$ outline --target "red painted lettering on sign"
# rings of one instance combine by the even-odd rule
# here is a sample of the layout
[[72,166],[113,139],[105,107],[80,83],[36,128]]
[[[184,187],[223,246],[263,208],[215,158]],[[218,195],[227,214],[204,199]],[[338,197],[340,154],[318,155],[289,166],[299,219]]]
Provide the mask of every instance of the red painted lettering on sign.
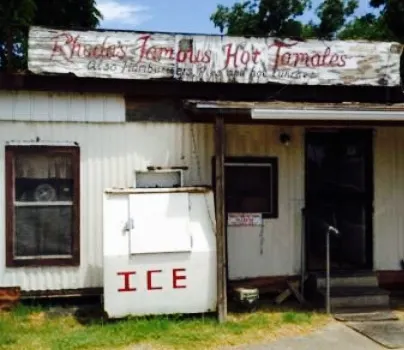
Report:
[[202,51],[204,50],[197,50],[196,52],[191,48],[187,50],[180,50],[175,54],[173,47],[169,47],[150,45],[151,40],[154,38],[149,34],[141,36],[138,40],[140,44],[138,48],[139,52],[139,60],[135,63],[140,63],[146,60],[151,61],[158,62],[163,59],[174,60],[179,63],[210,63],[211,59],[211,50]]
[[124,287],[119,289],[118,288],[118,292],[127,292],[136,291],[136,288],[131,288],[130,285],[130,276],[135,275],[136,273],[135,271],[132,271],[128,272],[118,272],[117,275],[120,276],[124,276]]
[[257,64],[258,63],[258,59],[261,54],[261,51],[257,50],[259,49],[254,49],[252,52],[252,60],[254,64]]
[[178,275],[178,273],[187,271],[185,270],[187,269],[173,269],[173,288],[176,289],[182,289],[187,287],[184,285],[179,285],[178,286],[177,281],[183,280],[186,280],[186,276],[184,275]]
[[225,54],[225,69],[229,67],[236,69],[241,65],[246,66],[251,62],[255,63],[254,64],[258,63],[258,60],[261,53],[258,49],[253,49],[252,52],[245,50],[238,45],[237,45],[235,50],[233,50],[233,43],[230,43],[224,46]]
[[147,271],[147,289],[150,290],[160,290],[164,289],[160,286],[153,286],[152,279],[152,275],[155,274],[160,273],[163,271],[161,270],[149,270],[151,271]]
[[[183,268],[178,268],[166,273],[172,273],[172,289],[182,289],[187,288],[185,284],[178,283],[181,281],[185,281],[187,276],[183,273],[187,270]],[[154,277],[158,274],[164,273],[164,270],[145,270],[146,278],[146,286],[143,288],[149,291],[156,290],[162,290],[164,286],[158,285],[153,281],[153,277]],[[136,271],[130,271],[126,272],[118,272],[117,275],[119,276],[123,276],[123,284],[124,284],[123,288],[119,288],[117,292],[132,292],[137,291],[137,288],[133,287],[133,280],[131,284],[130,277],[134,275],[138,275]],[[140,286],[143,286],[142,282]]]
[[71,62],[74,57],[91,59],[106,58],[112,58],[125,59],[127,47],[125,46],[119,41],[115,43],[108,43],[110,37],[105,37],[102,44],[96,44],[96,45],[84,43],[80,41],[80,35],[74,36],[67,32],[64,32],[52,38],[53,43],[53,47],[51,55],[51,59],[58,55]]
[[293,47],[298,44],[298,42],[290,44],[288,44],[279,40],[274,40],[273,44],[269,45],[269,48],[274,47],[276,48],[276,54],[274,67],[274,71],[283,66],[292,67],[318,68],[321,67],[343,67],[346,65],[347,55],[341,55],[337,53],[331,54],[331,47],[326,47],[323,53],[313,53],[311,54],[303,52],[285,52],[283,51]]

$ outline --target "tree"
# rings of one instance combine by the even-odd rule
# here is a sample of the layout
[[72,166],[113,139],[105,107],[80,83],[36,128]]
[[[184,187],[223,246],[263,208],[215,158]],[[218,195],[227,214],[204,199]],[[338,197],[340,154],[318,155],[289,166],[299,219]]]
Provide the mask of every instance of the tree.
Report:
[[231,8],[218,5],[216,12],[210,17],[216,27],[218,27],[222,33],[226,30],[226,34],[233,35],[258,36],[300,36],[303,30],[302,24],[296,18],[304,13],[310,5],[309,0],[252,0],[235,3]]
[[368,14],[358,17],[354,19],[350,22],[346,24],[344,28],[338,33],[338,38],[342,40],[367,40],[376,41],[395,40],[393,34],[389,29],[385,19],[383,16],[377,16],[374,14],[368,13]]
[[332,39],[336,38],[345,39],[388,41],[404,41],[404,0],[368,0],[373,12],[357,17],[353,16],[358,6],[358,0],[324,0],[315,11],[318,18],[318,23],[310,22],[306,25],[297,19],[311,7],[309,0],[253,0],[249,1],[243,0],[230,8],[219,5],[210,18],[216,27],[230,35],[254,36],[267,36],[313,38]]
[[27,44],[29,26],[36,25],[54,27],[75,27],[89,29],[97,27],[102,17],[101,13],[96,9],[96,0],[0,0],[0,70],[18,70],[26,68],[27,60]]
[[27,28],[32,22],[34,18],[36,10],[36,6],[34,0],[0,0],[0,63],[2,67],[10,70],[14,67],[18,66],[19,54],[21,51],[21,46],[25,44],[22,28]]
[[327,39],[329,40],[335,38],[336,33],[344,26],[348,17],[353,15],[358,6],[357,0],[325,0],[317,9],[316,13],[320,21],[321,22],[317,25],[312,24],[315,33],[318,38]]
[[386,40],[391,40],[404,41],[404,1],[400,0],[370,0],[370,4],[371,6],[380,10],[380,20],[384,23],[386,30],[385,34],[386,36]]
[[225,30],[228,35],[257,36],[298,37],[304,38],[315,37],[327,39],[331,39],[335,37],[337,31],[341,29],[346,22],[347,18],[352,15],[358,6],[357,0],[324,0],[320,6],[316,9],[316,13],[320,21],[318,25],[312,22],[305,24],[298,20],[298,17],[304,14],[311,6],[310,0],[254,0],[249,1],[238,2],[230,8],[219,5],[215,13],[212,14],[211,19],[215,26],[219,28],[222,34]]

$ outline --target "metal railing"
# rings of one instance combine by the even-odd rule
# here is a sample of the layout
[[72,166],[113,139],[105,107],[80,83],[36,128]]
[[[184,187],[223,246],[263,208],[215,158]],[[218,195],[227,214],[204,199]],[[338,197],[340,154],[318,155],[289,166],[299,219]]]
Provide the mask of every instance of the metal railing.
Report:
[[[335,227],[323,221],[325,229],[326,247],[326,310],[327,314],[331,314],[330,297],[331,292],[330,279],[331,262],[330,251],[330,235],[333,234],[337,236],[340,235],[339,230]],[[306,234],[305,234],[307,218],[307,208],[302,208],[302,225],[301,248],[301,294],[304,295],[304,286],[306,275]]]
[[331,290],[330,285],[330,234],[332,233],[336,235],[340,235],[338,229],[330,225],[329,224],[326,233],[326,310],[327,314],[331,314],[330,297]]

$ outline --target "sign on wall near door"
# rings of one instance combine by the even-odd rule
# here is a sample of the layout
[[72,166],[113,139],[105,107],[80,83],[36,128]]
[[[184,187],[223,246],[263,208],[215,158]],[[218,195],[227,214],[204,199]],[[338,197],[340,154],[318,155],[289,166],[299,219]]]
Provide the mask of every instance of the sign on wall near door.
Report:
[[228,213],[228,226],[262,226],[263,222],[261,213]]

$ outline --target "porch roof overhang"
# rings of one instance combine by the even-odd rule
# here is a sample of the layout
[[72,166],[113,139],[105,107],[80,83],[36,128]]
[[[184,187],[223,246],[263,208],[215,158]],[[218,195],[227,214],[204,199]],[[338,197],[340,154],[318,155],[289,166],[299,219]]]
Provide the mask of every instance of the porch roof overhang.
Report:
[[274,101],[272,102],[245,102],[188,100],[185,105],[197,113],[246,114],[253,120],[266,120],[281,121],[285,120],[308,121],[394,121],[404,121],[404,103],[394,104],[383,104],[359,103],[317,103],[285,102]]

